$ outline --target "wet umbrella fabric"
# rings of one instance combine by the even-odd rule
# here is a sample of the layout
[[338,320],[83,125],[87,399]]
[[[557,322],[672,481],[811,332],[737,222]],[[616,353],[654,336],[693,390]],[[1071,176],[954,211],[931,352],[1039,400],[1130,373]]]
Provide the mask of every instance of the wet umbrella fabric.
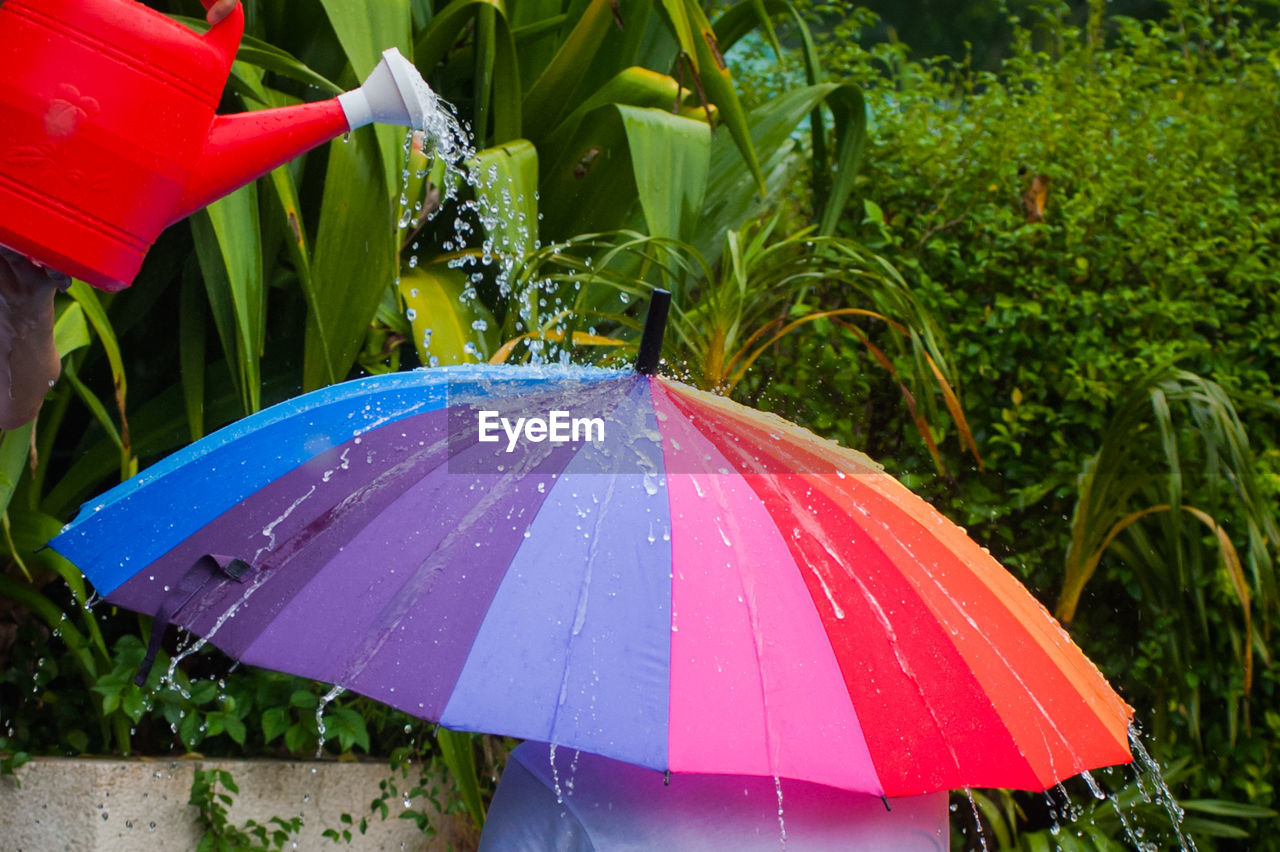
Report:
[[[241,421],[164,460],[88,505],[51,545],[79,566],[108,601],[149,614],[164,607],[174,621],[242,661],[337,684],[449,727],[554,742],[661,770],[782,776],[892,797],[973,785],[1043,789],[1085,769],[1129,761],[1127,726],[1132,713],[1047,612],[975,542],[863,455],[834,445],[786,421],[662,378],[593,368],[470,366],[371,377],[308,394]],[[514,420],[541,411],[604,424],[603,440],[567,442],[478,440],[477,416],[486,406]]]
[[675,775],[666,784],[660,772],[563,748],[553,755],[544,743],[523,743],[511,753],[487,816],[479,852],[616,852],[653,849],[696,849],[705,852],[777,852],[784,831],[789,852],[833,852],[852,849],[861,852],[945,852],[949,844],[947,794],[937,793],[894,800],[888,811],[879,798],[803,782],[784,782],[781,805],[773,779],[749,776]]

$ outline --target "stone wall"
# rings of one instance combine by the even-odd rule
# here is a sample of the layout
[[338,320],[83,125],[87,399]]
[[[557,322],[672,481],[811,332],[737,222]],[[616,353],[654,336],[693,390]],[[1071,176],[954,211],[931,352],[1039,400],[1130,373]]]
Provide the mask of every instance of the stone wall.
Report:
[[[38,758],[19,768],[14,777],[0,778],[0,848],[9,852],[47,852],[54,849],[82,852],[135,852],[195,849],[200,837],[195,808],[187,804],[195,770],[217,768],[229,771],[240,790],[228,820],[238,827],[250,818],[265,824],[271,817],[302,816],[303,828],[295,847],[302,850],[475,850],[479,838],[464,815],[440,815],[424,800],[413,800],[411,808],[433,814],[434,838],[421,833],[413,820],[396,818],[404,808],[402,799],[389,801],[389,818],[384,821],[369,813],[370,802],[380,796],[379,782],[392,776],[387,764],[378,762],[295,762],[259,760]],[[326,828],[341,829],[340,814],[350,813],[357,824],[362,815],[370,818],[368,833],[362,836],[354,830],[352,844],[335,844],[321,835]]]

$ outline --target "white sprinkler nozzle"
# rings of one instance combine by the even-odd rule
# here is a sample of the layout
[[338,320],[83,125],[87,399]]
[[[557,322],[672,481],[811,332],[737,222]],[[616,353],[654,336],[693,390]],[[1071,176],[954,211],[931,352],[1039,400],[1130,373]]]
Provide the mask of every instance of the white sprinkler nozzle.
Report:
[[349,129],[353,130],[373,122],[404,126],[416,130],[424,129],[427,115],[436,109],[436,96],[415,68],[395,47],[383,51],[381,60],[360,88],[339,95],[338,99],[347,119]]

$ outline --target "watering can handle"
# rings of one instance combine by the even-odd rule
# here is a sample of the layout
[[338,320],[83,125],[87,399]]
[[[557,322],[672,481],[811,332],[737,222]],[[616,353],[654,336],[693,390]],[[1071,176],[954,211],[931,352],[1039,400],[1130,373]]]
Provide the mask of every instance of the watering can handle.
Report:
[[[236,2],[235,6],[227,16],[209,28],[203,38],[224,57],[225,71],[229,73],[242,38],[244,26],[244,15],[242,3]],[[200,0],[207,11],[217,0]]]

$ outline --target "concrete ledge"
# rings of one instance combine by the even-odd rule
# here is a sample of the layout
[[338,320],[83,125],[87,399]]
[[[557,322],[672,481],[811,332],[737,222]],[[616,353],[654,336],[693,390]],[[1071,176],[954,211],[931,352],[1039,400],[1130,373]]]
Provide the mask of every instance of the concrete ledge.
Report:
[[[200,836],[195,809],[187,804],[195,770],[217,768],[229,771],[240,789],[228,821],[238,827],[250,818],[265,824],[272,816],[303,818],[303,829],[296,839],[298,849],[415,850],[475,849],[479,839],[465,815],[441,815],[428,801],[414,800],[410,807],[430,814],[436,837],[426,838],[412,820],[396,818],[404,799],[389,801],[390,813],[385,821],[369,814],[369,803],[380,796],[379,783],[393,774],[385,763],[294,762],[261,760],[36,758],[18,769],[14,777],[0,778],[0,848],[14,852],[45,852],[50,849],[100,852],[195,849]],[[343,829],[340,815],[349,812],[357,824],[362,816],[370,816],[368,834],[353,833],[352,844],[334,844],[321,835],[326,828]],[[402,783],[397,774],[396,785],[403,790],[412,785]],[[448,783],[441,781],[442,798]]]

